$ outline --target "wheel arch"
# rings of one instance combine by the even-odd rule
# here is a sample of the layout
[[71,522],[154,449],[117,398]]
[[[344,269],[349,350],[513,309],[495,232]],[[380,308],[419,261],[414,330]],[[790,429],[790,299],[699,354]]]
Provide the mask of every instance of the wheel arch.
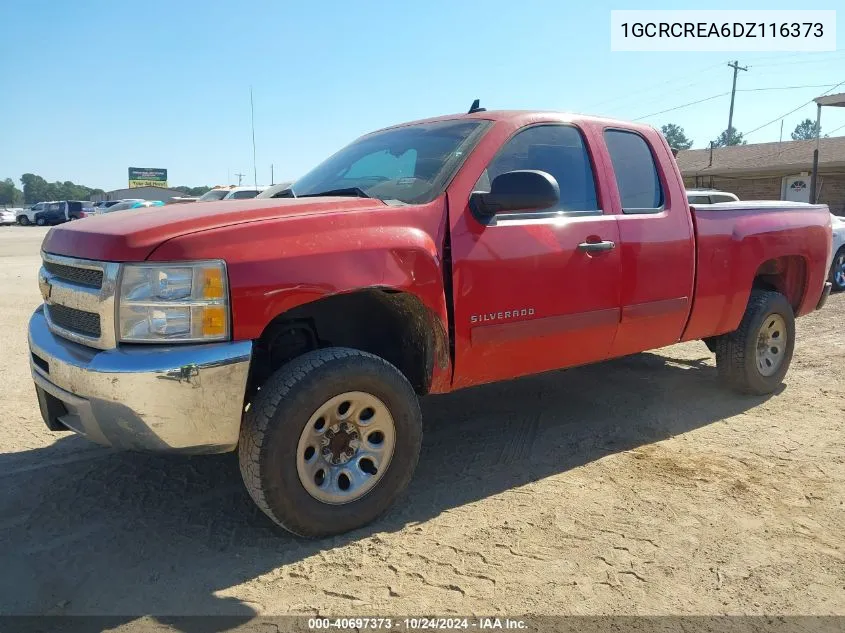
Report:
[[806,258],[800,255],[787,255],[770,259],[762,263],[756,270],[752,286],[754,288],[764,290],[773,290],[785,296],[797,315],[806,293],[809,281],[809,264]]
[[255,342],[250,381],[250,393],[282,365],[307,352],[328,347],[345,347],[371,353],[388,361],[402,372],[418,394],[424,395],[437,388],[450,367],[448,335],[444,321],[414,293],[387,287],[370,287],[350,292],[327,295],[282,312],[271,319]]

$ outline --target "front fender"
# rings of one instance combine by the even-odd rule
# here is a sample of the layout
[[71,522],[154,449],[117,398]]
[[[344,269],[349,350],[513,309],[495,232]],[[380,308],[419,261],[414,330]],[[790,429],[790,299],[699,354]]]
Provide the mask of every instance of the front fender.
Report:
[[418,298],[436,320],[437,332],[448,332],[448,318],[443,281],[442,245],[445,228],[445,203],[442,197],[429,204],[418,206],[388,207],[381,211],[352,212],[247,223],[180,236],[158,247],[148,259],[154,261],[177,261],[217,258],[226,260],[231,291],[233,340],[256,340],[275,317],[292,309],[328,296],[369,288],[380,288],[410,293]]

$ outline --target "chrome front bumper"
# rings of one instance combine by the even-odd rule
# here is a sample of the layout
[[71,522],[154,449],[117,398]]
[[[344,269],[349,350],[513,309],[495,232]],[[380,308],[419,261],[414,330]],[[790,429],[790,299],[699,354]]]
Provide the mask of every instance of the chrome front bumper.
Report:
[[49,428],[72,430],[99,444],[123,449],[191,453],[218,453],[232,451],[237,445],[252,349],[251,341],[192,345],[156,346],[131,345],[99,350],[67,340],[51,333],[41,306],[33,315],[29,324],[30,363],[43,419]]

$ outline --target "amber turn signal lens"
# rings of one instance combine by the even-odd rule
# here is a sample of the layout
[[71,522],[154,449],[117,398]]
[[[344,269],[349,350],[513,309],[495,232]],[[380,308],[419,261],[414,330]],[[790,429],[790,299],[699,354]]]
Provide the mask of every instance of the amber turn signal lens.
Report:
[[200,272],[201,295],[203,299],[222,299],[224,296],[224,289],[223,270],[218,267],[210,268],[202,268]]
[[220,336],[226,334],[226,309],[224,306],[212,305],[202,307],[202,335],[208,337]]

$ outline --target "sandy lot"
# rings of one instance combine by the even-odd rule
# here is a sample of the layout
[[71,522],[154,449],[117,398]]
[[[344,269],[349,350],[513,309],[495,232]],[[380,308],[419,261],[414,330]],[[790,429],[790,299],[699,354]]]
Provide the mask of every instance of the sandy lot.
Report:
[[684,344],[607,363],[424,400],[425,440],[419,469],[405,500],[377,524],[342,537],[316,542],[302,541],[276,528],[252,504],[242,486],[234,456],[184,458],[113,452],[69,434],[49,432],[41,422],[29,374],[25,332],[28,316],[39,302],[36,278],[43,228],[0,227],[0,326],[3,332],[0,374],[0,614],[112,614],[131,622],[135,614],[552,614],[845,614],[845,294],[832,297],[825,309],[799,321],[795,358],[783,391],[769,398],[739,397],[718,385],[712,356],[701,342]]

